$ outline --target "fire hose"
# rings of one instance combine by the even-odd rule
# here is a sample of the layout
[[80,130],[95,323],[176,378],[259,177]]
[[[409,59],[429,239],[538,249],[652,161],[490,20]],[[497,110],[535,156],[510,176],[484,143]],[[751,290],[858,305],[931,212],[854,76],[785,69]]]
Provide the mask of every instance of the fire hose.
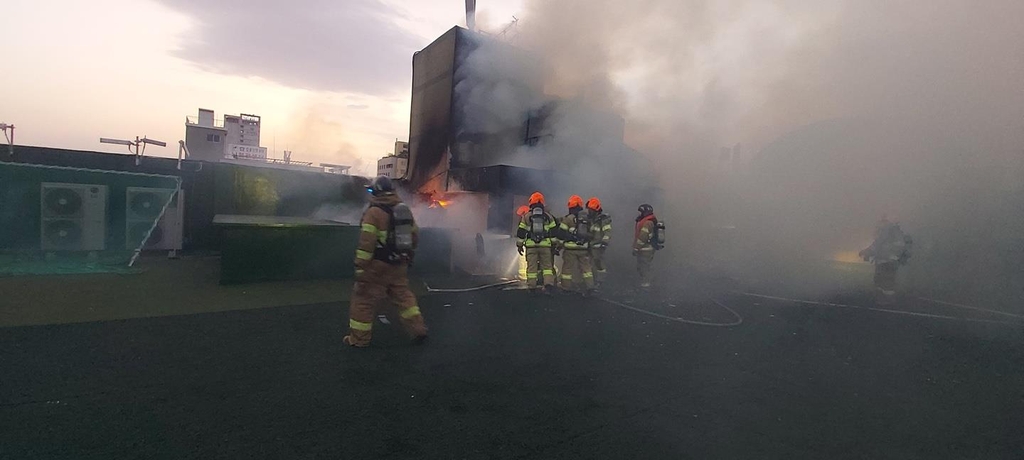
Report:
[[653,312],[624,304],[620,302],[600,297],[598,299],[615,306],[636,312],[649,315],[655,317],[669,321],[700,326],[715,327],[732,327],[741,325],[743,322],[743,317],[735,311],[726,305],[710,297],[707,298],[716,305],[727,311],[736,318],[733,322],[720,323],[690,320],[677,317],[673,317]]
[[519,282],[516,280],[508,280],[485,285],[466,288],[433,288],[424,282],[428,293],[463,293],[479,291],[487,289],[505,286]]
[[[738,294],[750,297],[809,305],[864,310],[876,312],[935,319],[963,321],[970,322],[1019,326],[1019,323],[1008,321],[992,320],[973,318],[967,318],[945,315],[880,308],[828,302],[822,302],[796,299],[737,291]],[[939,301],[922,297],[921,300],[949,306],[985,312],[1023,319],[1024,316],[1010,313],[976,307]]]

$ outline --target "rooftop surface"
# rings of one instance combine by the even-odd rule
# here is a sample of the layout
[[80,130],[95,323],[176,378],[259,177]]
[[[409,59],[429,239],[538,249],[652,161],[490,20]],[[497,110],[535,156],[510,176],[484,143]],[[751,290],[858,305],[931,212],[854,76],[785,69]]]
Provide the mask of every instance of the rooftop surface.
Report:
[[[1024,422],[1024,336],[1019,318],[901,297],[894,305],[875,305],[870,297],[856,292],[820,299],[825,305],[748,296],[734,281],[690,279],[645,296],[612,289],[601,299],[570,296],[532,297],[520,290],[421,295],[420,302],[432,334],[428,344],[412,347],[393,325],[375,324],[374,347],[360,351],[342,346],[349,283],[329,281],[222,287],[208,282],[209,260],[195,258],[157,263],[140,275],[94,275],[69,282],[65,277],[0,279],[2,292],[20,292],[3,307],[22,324],[45,324],[70,318],[83,322],[0,328],[0,437],[2,458],[696,458],[1019,458],[1024,446],[1019,428]],[[675,319],[722,324],[735,321],[723,305],[742,315],[743,324],[732,327],[696,326]],[[75,310],[52,290],[78,298],[84,309]]]

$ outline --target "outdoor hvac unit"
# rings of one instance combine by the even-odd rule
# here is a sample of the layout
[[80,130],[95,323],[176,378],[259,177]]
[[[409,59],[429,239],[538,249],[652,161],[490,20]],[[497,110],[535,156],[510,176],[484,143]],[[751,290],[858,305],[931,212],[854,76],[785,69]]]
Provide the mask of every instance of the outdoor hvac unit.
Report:
[[46,250],[95,251],[105,249],[107,205],[107,185],[52,183],[41,183],[41,249]]
[[146,234],[160,214],[169,197],[171,202],[153,230],[143,249],[162,250],[178,250],[182,249],[183,198],[181,190],[175,195],[175,189],[135,187],[128,187],[126,191],[126,249],[136,249],[143,240]]

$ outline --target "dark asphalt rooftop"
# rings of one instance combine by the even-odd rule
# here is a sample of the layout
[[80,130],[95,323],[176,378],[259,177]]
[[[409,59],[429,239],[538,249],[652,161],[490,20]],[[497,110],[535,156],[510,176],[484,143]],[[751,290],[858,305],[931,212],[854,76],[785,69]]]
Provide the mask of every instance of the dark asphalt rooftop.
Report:
[[[1019,325],[976,323],[799,304],[723,291],[709,295],[745,317],[741,326],[722,328],[687,325],[601,301],[567,296],[535,299],[524,292],[429,295],[420,300],[433,336],[425,347],[409,346],[395,327],[377,324],[373,349],[352,350],[341,344],[348,304],[336,303],[75,324],[0,329],[0,459],[237,458],[673,458],[869,458],[873,459],[1014,458],[1024,457],[1024,336]],[[701,293],[646,299],[615,296],[626,305],[672,317],[728,322],[731,318]],[[906,300],[892,309],[939,311],[915,301]],[[983,312],[949,311],[945,313],[989,319]],[[843,301],[864,303],[871,299],[853,297]]]

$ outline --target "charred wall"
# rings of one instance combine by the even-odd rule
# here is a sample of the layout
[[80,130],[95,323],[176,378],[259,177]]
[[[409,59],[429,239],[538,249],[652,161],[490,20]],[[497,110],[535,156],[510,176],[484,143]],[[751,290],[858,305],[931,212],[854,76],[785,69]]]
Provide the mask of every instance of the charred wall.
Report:
[[451,122],[452,92],[454,83],[455,55],[459,29],[453,28],[413,56],[412,94],[409,141],[410,157],[407,177],[411,189],[418,189],[428,182],[445,159],[447,149],[451,140]]
[[[497,163],[493,159],[510,154],[527,141],[526,129],[531,110],[543,96],[543,76],[539,62],[531,59],[526,53],[511,46],[455,26],[413,57],[413,73],[410,127],[410,163],[407,177],[411,190],[421,189],[446,169],[449,151],[452,168],[462,168]],[[522,106],[512,110],[502,100],[522,101]]]

